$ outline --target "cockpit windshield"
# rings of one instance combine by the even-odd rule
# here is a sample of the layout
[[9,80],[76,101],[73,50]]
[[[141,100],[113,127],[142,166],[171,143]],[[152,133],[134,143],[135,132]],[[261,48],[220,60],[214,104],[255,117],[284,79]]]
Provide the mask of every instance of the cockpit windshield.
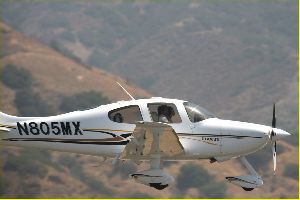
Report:
[[188,102],[184,102],[184,106],[188,115],[189,118],[191,122],[195,123],[196,122],[202,121],[209,118],[214,118],[215,116],[211,113],[205,109],[195,104]]

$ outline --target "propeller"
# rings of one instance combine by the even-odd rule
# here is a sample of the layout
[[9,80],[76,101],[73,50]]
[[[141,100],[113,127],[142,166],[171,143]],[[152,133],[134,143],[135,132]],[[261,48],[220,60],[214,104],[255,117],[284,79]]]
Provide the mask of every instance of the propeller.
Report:
[[271,137],[270,137],[272,144],[273,161],[273,168],[274,174],[275,176],[276,166],[276,142],[275,138],[273,141],[273,137],[276,137],[276,133],[273,128],[276,128],[276,116],[275,111],[276,113],[275,104],[274,102],[273,106],[273,110],[272,125]]

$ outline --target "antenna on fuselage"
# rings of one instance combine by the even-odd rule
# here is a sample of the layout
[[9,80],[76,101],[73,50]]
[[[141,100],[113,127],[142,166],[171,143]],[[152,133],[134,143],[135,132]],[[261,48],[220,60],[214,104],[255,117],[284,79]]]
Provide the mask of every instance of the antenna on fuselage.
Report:
[[136,100],[135,99],[123,86],[118,82],[116,82],[126,93],[132,100]]

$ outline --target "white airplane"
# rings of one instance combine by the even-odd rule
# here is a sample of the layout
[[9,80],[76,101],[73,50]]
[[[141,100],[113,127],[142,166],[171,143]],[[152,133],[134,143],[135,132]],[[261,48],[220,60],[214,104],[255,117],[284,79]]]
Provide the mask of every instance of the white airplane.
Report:
[[150,169],[129,175],[133,179],[142,184],[162,190],[174,182],[174,178],[162,170],[162,161],[209,159],[211,163],[216,161],[221,162],[234,158],[239,158],[243,164],[249,171],[250,175],[225,177],[227,181],[249,191],[263,185],[263,180],[244,157],[261,149],[268,143],[272,143],[274,174],[276,167],[276,141],[290,135],[287,131],[276,128],[275,103],[273,107],[273,114],[272,127],[250,123],[219,119],[201,107],[187,101],[157,97],[136,100],[120,85],[133,100],[118,102],[83,111],[77,111],[55,116],[45,117],[14,117],[0,112],[0,129],[2,144],[25,147],[34,147],[53,150],[101,156],[114,158],[112,164],[116,164],[119,160],[131,160],[137,164],[143,161],[150,161]]

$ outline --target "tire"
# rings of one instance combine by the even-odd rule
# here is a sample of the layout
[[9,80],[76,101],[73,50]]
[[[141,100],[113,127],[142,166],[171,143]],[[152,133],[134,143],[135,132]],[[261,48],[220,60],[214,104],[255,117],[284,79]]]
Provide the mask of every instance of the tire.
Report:
[[245,191],[251,191],[255,188],[250,188],[242,187]]

